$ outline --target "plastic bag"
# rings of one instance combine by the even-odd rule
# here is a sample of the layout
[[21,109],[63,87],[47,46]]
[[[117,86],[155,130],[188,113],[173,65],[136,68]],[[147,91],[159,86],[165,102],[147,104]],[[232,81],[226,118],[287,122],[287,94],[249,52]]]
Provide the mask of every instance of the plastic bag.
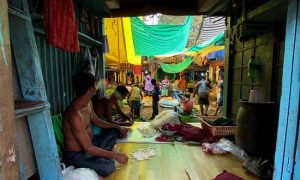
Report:
[[250,157],[243,163],[243,167],[248,170],[248,171],[261,178],[262,179],[271,179],[274,169],[273,161],[272,163],[270,160],[262,158],[263,157]]
[[75,168],[74,166],[70,166],[66,168],[64,164],[62,164],[62,174],[64,178],[64,180],[99,180],[100,178],[97,173],[93,170],[88,168]]
[[222,146],[223,148],[222,142],[218,142],[216,143],[203,143],[202,146],[202,150],[205,152],[212,154],[225,154],[229,152],[229,151],[223,149]]
[[95,72],[96,62],[97,62],[95,57],[92,56],[90,52],[89,48],[87,48],[85,49],[85,53],[82,63],[82,67],[84,68],[83,71],[86,72],[87,72],[95,76],[96,72],[95,74],[96,70]]
[[241,149],[241,148],[234,144],[230,141],[227,139],[223,138],[218,141],[222,143],[222,149],[223,149],[242,159],[244,160],[248,159],[248,156],[245,151]]

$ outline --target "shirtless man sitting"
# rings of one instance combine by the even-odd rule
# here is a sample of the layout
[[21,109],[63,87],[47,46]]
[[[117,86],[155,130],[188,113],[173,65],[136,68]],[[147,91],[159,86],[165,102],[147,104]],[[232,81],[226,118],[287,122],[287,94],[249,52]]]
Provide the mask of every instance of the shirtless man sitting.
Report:
[[[64,148],[63,159],[64,162],[67,166],[72,165],[78,168],[90,168],[96,171],[99,176],[106,176],[112,173],[115,169],[115,164],[114,160],[116,160],[122,164],[127,163],[128,157],[124,154],[113,152],[112,150],[118,137],[125,137],[127,134],[127,130],[117,125],[106,122],[98,118],[93,110],[91,101],[90,101],[96,90],[94,85],[95,79],[93,75],[86,73],[80,73],[74,77],[74,87],[77,97],[66,110],[63,115]],[[94,136],[91,127],[91,122],[102,129],[100,134]]]
[[124,113],[121,108],[119,104],[119,100],[120,101],[126,98],[126,97],[129,93],[128,89],[123,85],[118,85],[112,94],[103,98],[99,99],[93,99],[94,105],[94,110],[98,117],[102,119],[104,119],[108,122],[116,124],[122,126],[132,126],[134,123],[130,115]]

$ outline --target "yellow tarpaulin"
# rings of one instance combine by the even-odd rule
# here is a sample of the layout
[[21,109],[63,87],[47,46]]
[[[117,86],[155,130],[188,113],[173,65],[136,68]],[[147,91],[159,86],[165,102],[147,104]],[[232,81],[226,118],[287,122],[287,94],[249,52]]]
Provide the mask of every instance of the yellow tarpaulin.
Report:
[[109,52],[105,54],[105,60],[107,65],[118,65],[122,63],[128,63],[136,65],[141,65],[141,57],[139,56],[135,56],[134,48],[133,43],[130,19],[130,18],[125,17],[127,18],[104,18],[104,29],[105,33],[107,36],[109,47]]
[[208,53],[216,51],[225,49],[225,46],[218,46],[212,45],[210,46],[199,51],[198,50],[198,54],[202,55],[203,56],[207,56],[208,54]]
[[109,53],[105,53],[105,60],[107,65],[118,63],[118,64],[125,63],[127,62],[127,58],[126,56],[124,38],[121,18],[105,18],[104,21],[104,30],[107,37],[109,48]]
[[216,46],[213,44],[209,46],[198,51],[190,52],[185,52],[186,55],[192,56],[196,56],[195,62],[200,65],[201,65],[202,58],[206,56],[207,58],[208,54],[208,53],[221,50],[225,49],[225,46]]
[[191,56],[201,55],[202,56],[207,56],[208,54],[208,53],[220,50],[225,49],[225,46],[216,46],[212,44],[212,45],[209,46],[198,51],[190,52],[185,52],[186,55]]
[[126,18],[122,18],[123,24],[124,32],[126,47],[127,57],[128,63],[135,65],[141,65],[141,56],[137,56],[135,55],[135,51],[133,41],[131,26],[131,22],[129,17],[124,17]]

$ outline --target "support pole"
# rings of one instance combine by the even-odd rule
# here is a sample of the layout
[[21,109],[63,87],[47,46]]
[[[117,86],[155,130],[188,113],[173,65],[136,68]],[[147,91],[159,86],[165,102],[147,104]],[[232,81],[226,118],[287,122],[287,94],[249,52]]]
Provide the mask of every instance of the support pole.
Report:
[[10,38],[9,34],[8,13],[8,5],[6,0],[2,0],[4,1],[0,1],[0,5],[1,9],[0,14],[0,88],[0,150],[0,180],[9,179],[20,179],[19,171],[17,139],[16,134],[16,129],[14,109],[14,104],[12,82],[12,71]]

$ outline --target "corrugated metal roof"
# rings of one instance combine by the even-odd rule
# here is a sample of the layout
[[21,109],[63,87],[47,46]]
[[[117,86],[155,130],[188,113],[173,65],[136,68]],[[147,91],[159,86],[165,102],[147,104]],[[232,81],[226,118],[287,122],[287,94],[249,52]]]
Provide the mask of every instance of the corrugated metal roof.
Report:
[[[51,111],[52,115],[60,113],[64,111],[68,105],[72,102],[75,97],[73,86],[72,77],[82,69],[82,60],[85,53],[86,43],[80,43],[80,53],[74,53],[63,51],[59,49],[54,48],[46,42],[45,35],[39,32],[35,32],[35,37],[37,45],[38,52],[40,57],[41,66],[45,84],[48,100],[51,107]],[[100,60],[99,62],[100,64],[99,70],[103,68]],[[104,74],[99,77],[103,79]]]

